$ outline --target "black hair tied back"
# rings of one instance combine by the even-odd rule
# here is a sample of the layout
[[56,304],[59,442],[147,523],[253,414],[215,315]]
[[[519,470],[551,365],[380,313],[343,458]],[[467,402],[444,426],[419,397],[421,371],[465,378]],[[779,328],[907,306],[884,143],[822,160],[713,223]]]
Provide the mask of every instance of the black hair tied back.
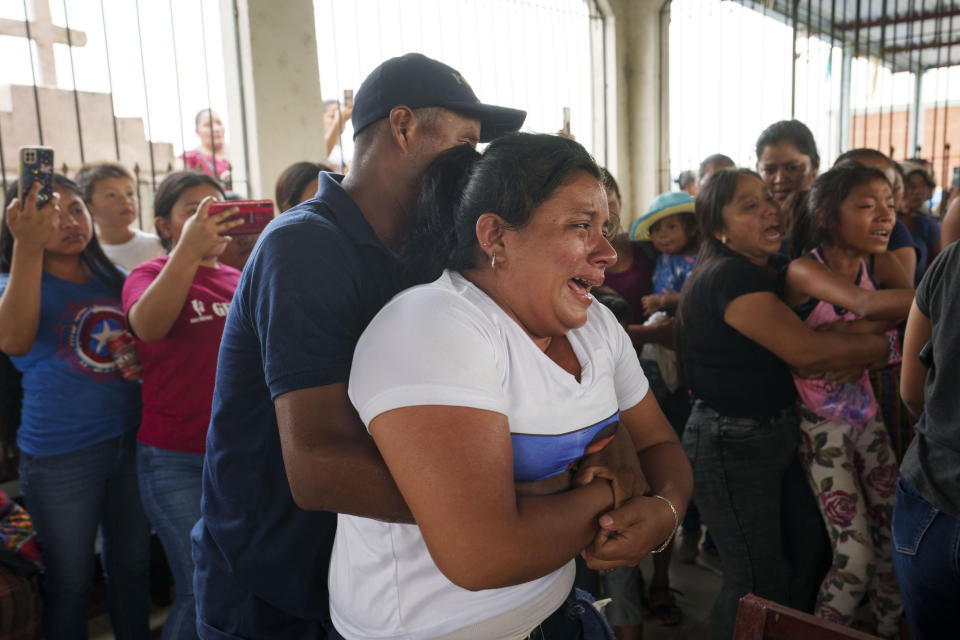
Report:
[[433,160],[424,177],[416,208],[416,217],[413,227],[400,244],[399,257],[407,273],[407,278],[413,283],[429,282],[439,277],[457,246],[456,215],[462,195],[470,177],[471,171],[482,155],[469,145],[463,144],[444,151]]
[[423,181],[412,230],[401,243],[399,253],[411,283],[428,282],[438,278],[445,268],[462,271],[473,268],[478,257],[476,227],[478,219],[486,213],[496,213],[508,228],[516,230],[528,224],[535,210],[580,171],[591,176],[600,190],[601,170],[590,155],[579,143],[559,136],[523,133],[513,133],[502,136],[491,142],[482,155],[465,144],[443,152],[432,162]]

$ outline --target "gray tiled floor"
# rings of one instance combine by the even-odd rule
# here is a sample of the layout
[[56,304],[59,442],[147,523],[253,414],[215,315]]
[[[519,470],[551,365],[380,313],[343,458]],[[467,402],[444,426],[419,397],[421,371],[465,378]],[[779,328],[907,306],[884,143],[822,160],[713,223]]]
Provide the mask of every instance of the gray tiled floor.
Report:
[[[709,611],[721,585],[721,579],[717,574],[694,565],[679,562],[674,554],[670,572],[671,586],[682,593],[674,595],[677,603],[684,615],[683,623],[675,627],[660,627],[656,620],[644,621],[644,640],[699,640],[707,638]],[[649,557],[640,564],[645,577],[651,576],[653,571],[652,561]]]

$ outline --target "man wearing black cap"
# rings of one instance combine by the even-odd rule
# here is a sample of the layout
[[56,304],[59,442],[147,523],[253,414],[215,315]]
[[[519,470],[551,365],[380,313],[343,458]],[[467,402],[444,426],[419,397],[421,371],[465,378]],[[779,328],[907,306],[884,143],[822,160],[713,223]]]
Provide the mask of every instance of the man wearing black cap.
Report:
[[345,387],[356,341],[375,313],[402,287],[393,247],[410,221],[424,170],[438,153],[457,144],[475,144],[520,128],[526,112],[481,104],[458,71],[416,53],[385,61],[369,75],[356,93],[352,117],[356,140],[354,162],[347,178],[322,172],[317,195],[276,219],[264,233],[250,257],[231,306],[221,344],[203,478],[202,517],[192,532],[199,636],[204,639],[324,637],[327,618],[327,569],[338,511],[387,520],[410,520],[410,515],[385,466],[348,399]]

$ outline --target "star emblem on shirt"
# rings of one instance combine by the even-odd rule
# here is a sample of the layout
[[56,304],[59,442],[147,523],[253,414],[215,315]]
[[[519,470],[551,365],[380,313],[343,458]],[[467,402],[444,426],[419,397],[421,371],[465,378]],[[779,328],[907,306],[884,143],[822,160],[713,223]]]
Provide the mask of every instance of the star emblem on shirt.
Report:
[[91,337],[97,341],[97,342],[94,348],[97,353],[101,353],[106,349],[106,345],[110,340],[123,334],[123,330],[119,328],[111,328],[110,323],[106,320],[102,320],[100,324],[99,331],[90,333]]

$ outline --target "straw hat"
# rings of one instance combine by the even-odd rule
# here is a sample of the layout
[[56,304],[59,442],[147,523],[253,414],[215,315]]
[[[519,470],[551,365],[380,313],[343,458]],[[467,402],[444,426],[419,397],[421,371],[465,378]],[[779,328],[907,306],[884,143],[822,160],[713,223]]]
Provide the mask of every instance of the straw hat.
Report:
[[685,192],[668,192],[657,196],[651,203],[648,212],[636,220],[631,227],[629,236],[636,240],[650,240],[649,230],[652,225],[658,221],[669,216],[681,213],[694,213],[694,198]]

